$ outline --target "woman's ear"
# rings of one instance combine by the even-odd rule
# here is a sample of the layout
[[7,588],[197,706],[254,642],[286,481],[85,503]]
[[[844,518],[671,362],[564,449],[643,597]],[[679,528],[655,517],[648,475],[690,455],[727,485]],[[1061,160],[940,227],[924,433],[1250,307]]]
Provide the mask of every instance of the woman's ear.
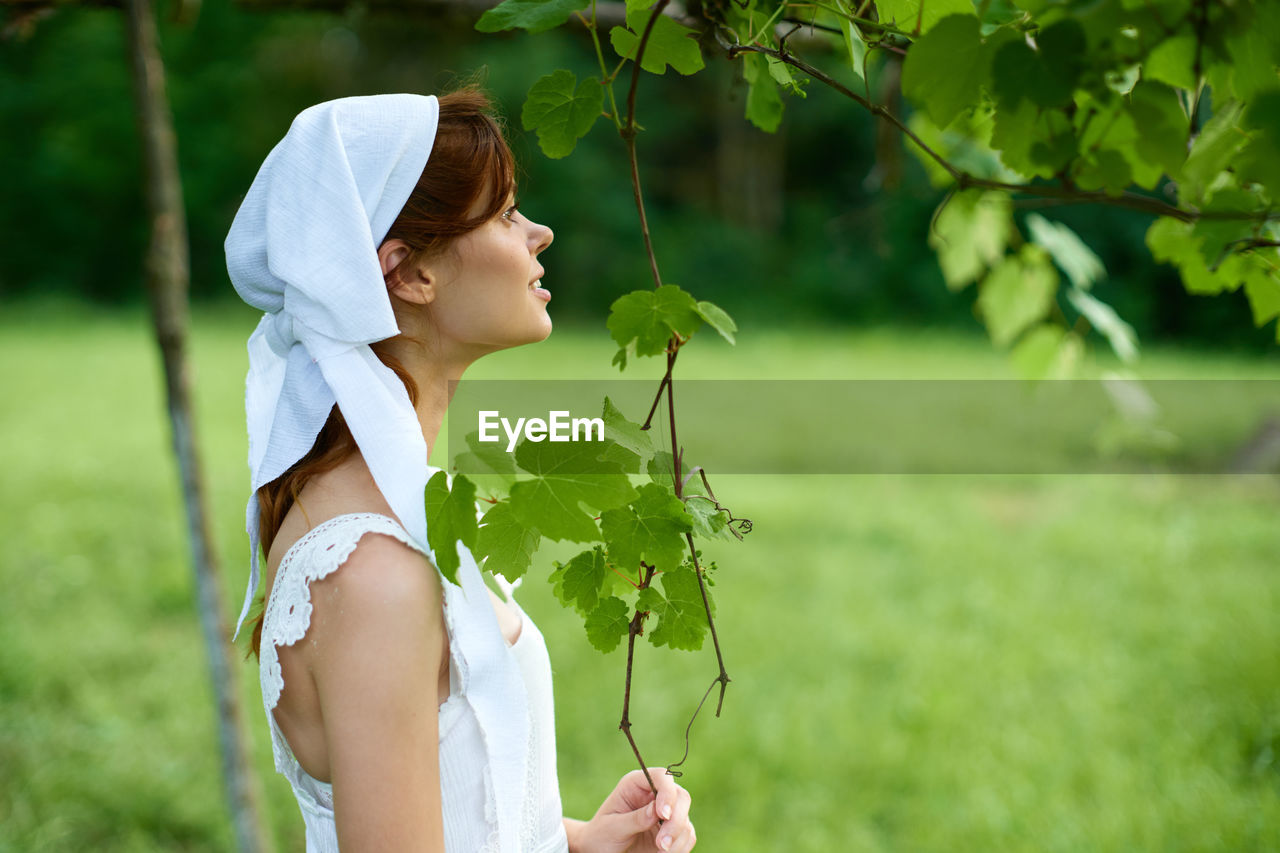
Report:
[[379,262],[389,293],[405,301],[420,304],[428,304],[435,299],[435,283],[434,276],[424,265],[402,272],[400,265],[412,252],[409,246],[399,239],[392,239],[384,242],[378,251]]

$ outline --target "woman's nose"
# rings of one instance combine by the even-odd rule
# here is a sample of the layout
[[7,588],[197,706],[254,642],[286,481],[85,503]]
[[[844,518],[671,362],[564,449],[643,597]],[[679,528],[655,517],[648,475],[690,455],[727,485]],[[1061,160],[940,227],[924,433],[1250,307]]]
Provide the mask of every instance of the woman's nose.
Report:
[[553,242],[554,236],[552,229],[547,226],[530,221],[530,242],[533,247],[532,251],[535,255],[546,249]]

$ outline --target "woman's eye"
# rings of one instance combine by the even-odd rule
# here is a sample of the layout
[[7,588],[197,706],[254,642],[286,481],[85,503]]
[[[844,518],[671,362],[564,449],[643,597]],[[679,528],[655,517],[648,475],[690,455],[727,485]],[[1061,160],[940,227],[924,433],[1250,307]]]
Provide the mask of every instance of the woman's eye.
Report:
[[509,221],[512,219],[519,206],[518,203],[513,205],[505,211],[501,216]]

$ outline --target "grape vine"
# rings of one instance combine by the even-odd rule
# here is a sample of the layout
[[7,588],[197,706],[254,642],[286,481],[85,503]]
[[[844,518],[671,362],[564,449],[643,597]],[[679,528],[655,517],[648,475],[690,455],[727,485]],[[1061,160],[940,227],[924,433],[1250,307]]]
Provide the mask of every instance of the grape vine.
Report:
[[[1072,375],[1090,328],[1099,332],[1126,364],[1138,357],[1135,331],[1090,289],[1106,272],[1097,256],[1066,226],[1033,212],[1024,216],[1025,239],[1013,214],[1020,208],[1087,203],[1124,207],[1155,216],[1145,240],[1155,259],[1176,266],[1189,292],[1209,295],[1243,288],[1258,326],[1280,315],[1280,38],[1280,3],[1100,0],[694,0],[683,9],[666,0],[625,0],[623,21],[607,34],[618,64],[605,60],[598,0],[506,0],[480,16],[476,29],[546,31],[575,18],[586,29],[599,65],[599,78],[557,68],[532,84],[520,118],[549,158],[566,157],[602,117],[610,121],[623,141],[653,288],[628,293],[613,303],[607,325],[619,348],[612,363],[624,371],[629,358],[666,355],[666,370],[643,425],[628,420],[605,398],[606,445],[520,444],[513,457],[469,439],[468,470],[485,471],[503,481],[478,525],[474,516],[475,487],[462,475],[433,479],[427,494],[433,548],[460,539],[510,579],[525,572],[542,537],[594,544],[550,574],[558,598],[583,616],[589,641],[604,652],[629,643],[621,727],[642,768],[646,768],[631,732],[630,688],[636,638],[646,634],[655,645],[695,650],[710,632],[720,668],[693,717],[719,686],[718,716],[729,681],[714,624],[711,565],[702,565],[694,537],[740,537],[751,528],[717,500],[701,467],[686,468],[677,436],[672,372],[680,349],[705,325],[733,342],[736,325],[726,312],[662,280],[648,225],[637,158],[636,94],[642,72],[693,75],[704,68],[704,48],[739,62],[747,88],[745,117],[763,131],[774,132],[783,118],[784,96],[801,97],[816,80],[902,132],[942,197],[928,235],[950,290],[976,285],[975,307],[997,348],[1008,348],[1016,372],[1030,379]],[[669,450],[655,450],[647,431],[665,394],[670,420]],[[900,64],[901,92],[872,84],[873,72]],[[803,39],[804,49],[840,59],[826,70],[792,46]],[[628,94],[620,105],[613,86],[629,66]],[[892,106],[900,94],[916,109],[904,120]],[[1206,94],[1212,95],[1213,117],[1201,122]],[[636,488],[628,475],[647,472],[650,481]]]
[[[582,0],[506,0],[480,17],[477,30],[550,30],[576,15],[591,37],[601,74],[578,81],[570,71],[557,70],[534,83],[521,118],[549,157],[565,157],[601,116],[612,120],[628,147],[641,224],[656,284],[661,284],[643,213],[635,157],[634,95],[640,72],[694,74],[703,68],[704,49],[740,63],[746,87],[745,117],[764,132],[779,128],[787,99],[802,96],[817,81],[899,130],[942,195],[928,234],[949,289],[976,288],[975,311],[1019,374],[1030,379],[1072,375],[1090,330],[1097,331],[1127,365],[1138,355],[1134,330],[1091,289],[1106,273],[1094,254],[1063,224],[1017,211],[1073,204],[1120,206],[1156,217],[1144,235],[1153,259],[1176,267],[1188,292],[1203,296],[1242,290],[1258,327],[1280,316],[1280,22],[1280,3],[1270,0],[1215,3],[1204,0],[803,0],[692,0],[681,7],[668,1],[626,0],[624,25],[611,27],[608,38],[621,62],[610,69],[600,44],[596,3]],[[612,85],[629,62],[631,75],[625,114],[615,100]]]

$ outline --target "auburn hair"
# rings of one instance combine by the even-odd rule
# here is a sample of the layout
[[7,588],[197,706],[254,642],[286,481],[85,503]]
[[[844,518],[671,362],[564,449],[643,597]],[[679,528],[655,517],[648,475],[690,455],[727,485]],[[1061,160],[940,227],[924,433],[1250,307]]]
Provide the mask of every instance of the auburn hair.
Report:
[[[395,267],[397,272],[447,251],[455,240],[482,225],[502,211],[515,186],[515,162],[500,122],[486,93],[473,85],[439,96],[439,117],[437,131],[428,161],[413,191],[384,239],[400,239],[410,247],[410,253]],[[259,535],[264,561],[284,520],[306,483],[314,476],[332,470],[359,450],[340,410],[335,404],[310,450],[279,477],[259,488]],[[402,380],[411,402],[416,405],[419,390],[406,368],[385,350],[385,341],[369,345],[376,356]],[[248,654],[259,655],[264,612],[264,595],[259,595]],[[479,214],[468,215],[488,190],[488,198]]]

